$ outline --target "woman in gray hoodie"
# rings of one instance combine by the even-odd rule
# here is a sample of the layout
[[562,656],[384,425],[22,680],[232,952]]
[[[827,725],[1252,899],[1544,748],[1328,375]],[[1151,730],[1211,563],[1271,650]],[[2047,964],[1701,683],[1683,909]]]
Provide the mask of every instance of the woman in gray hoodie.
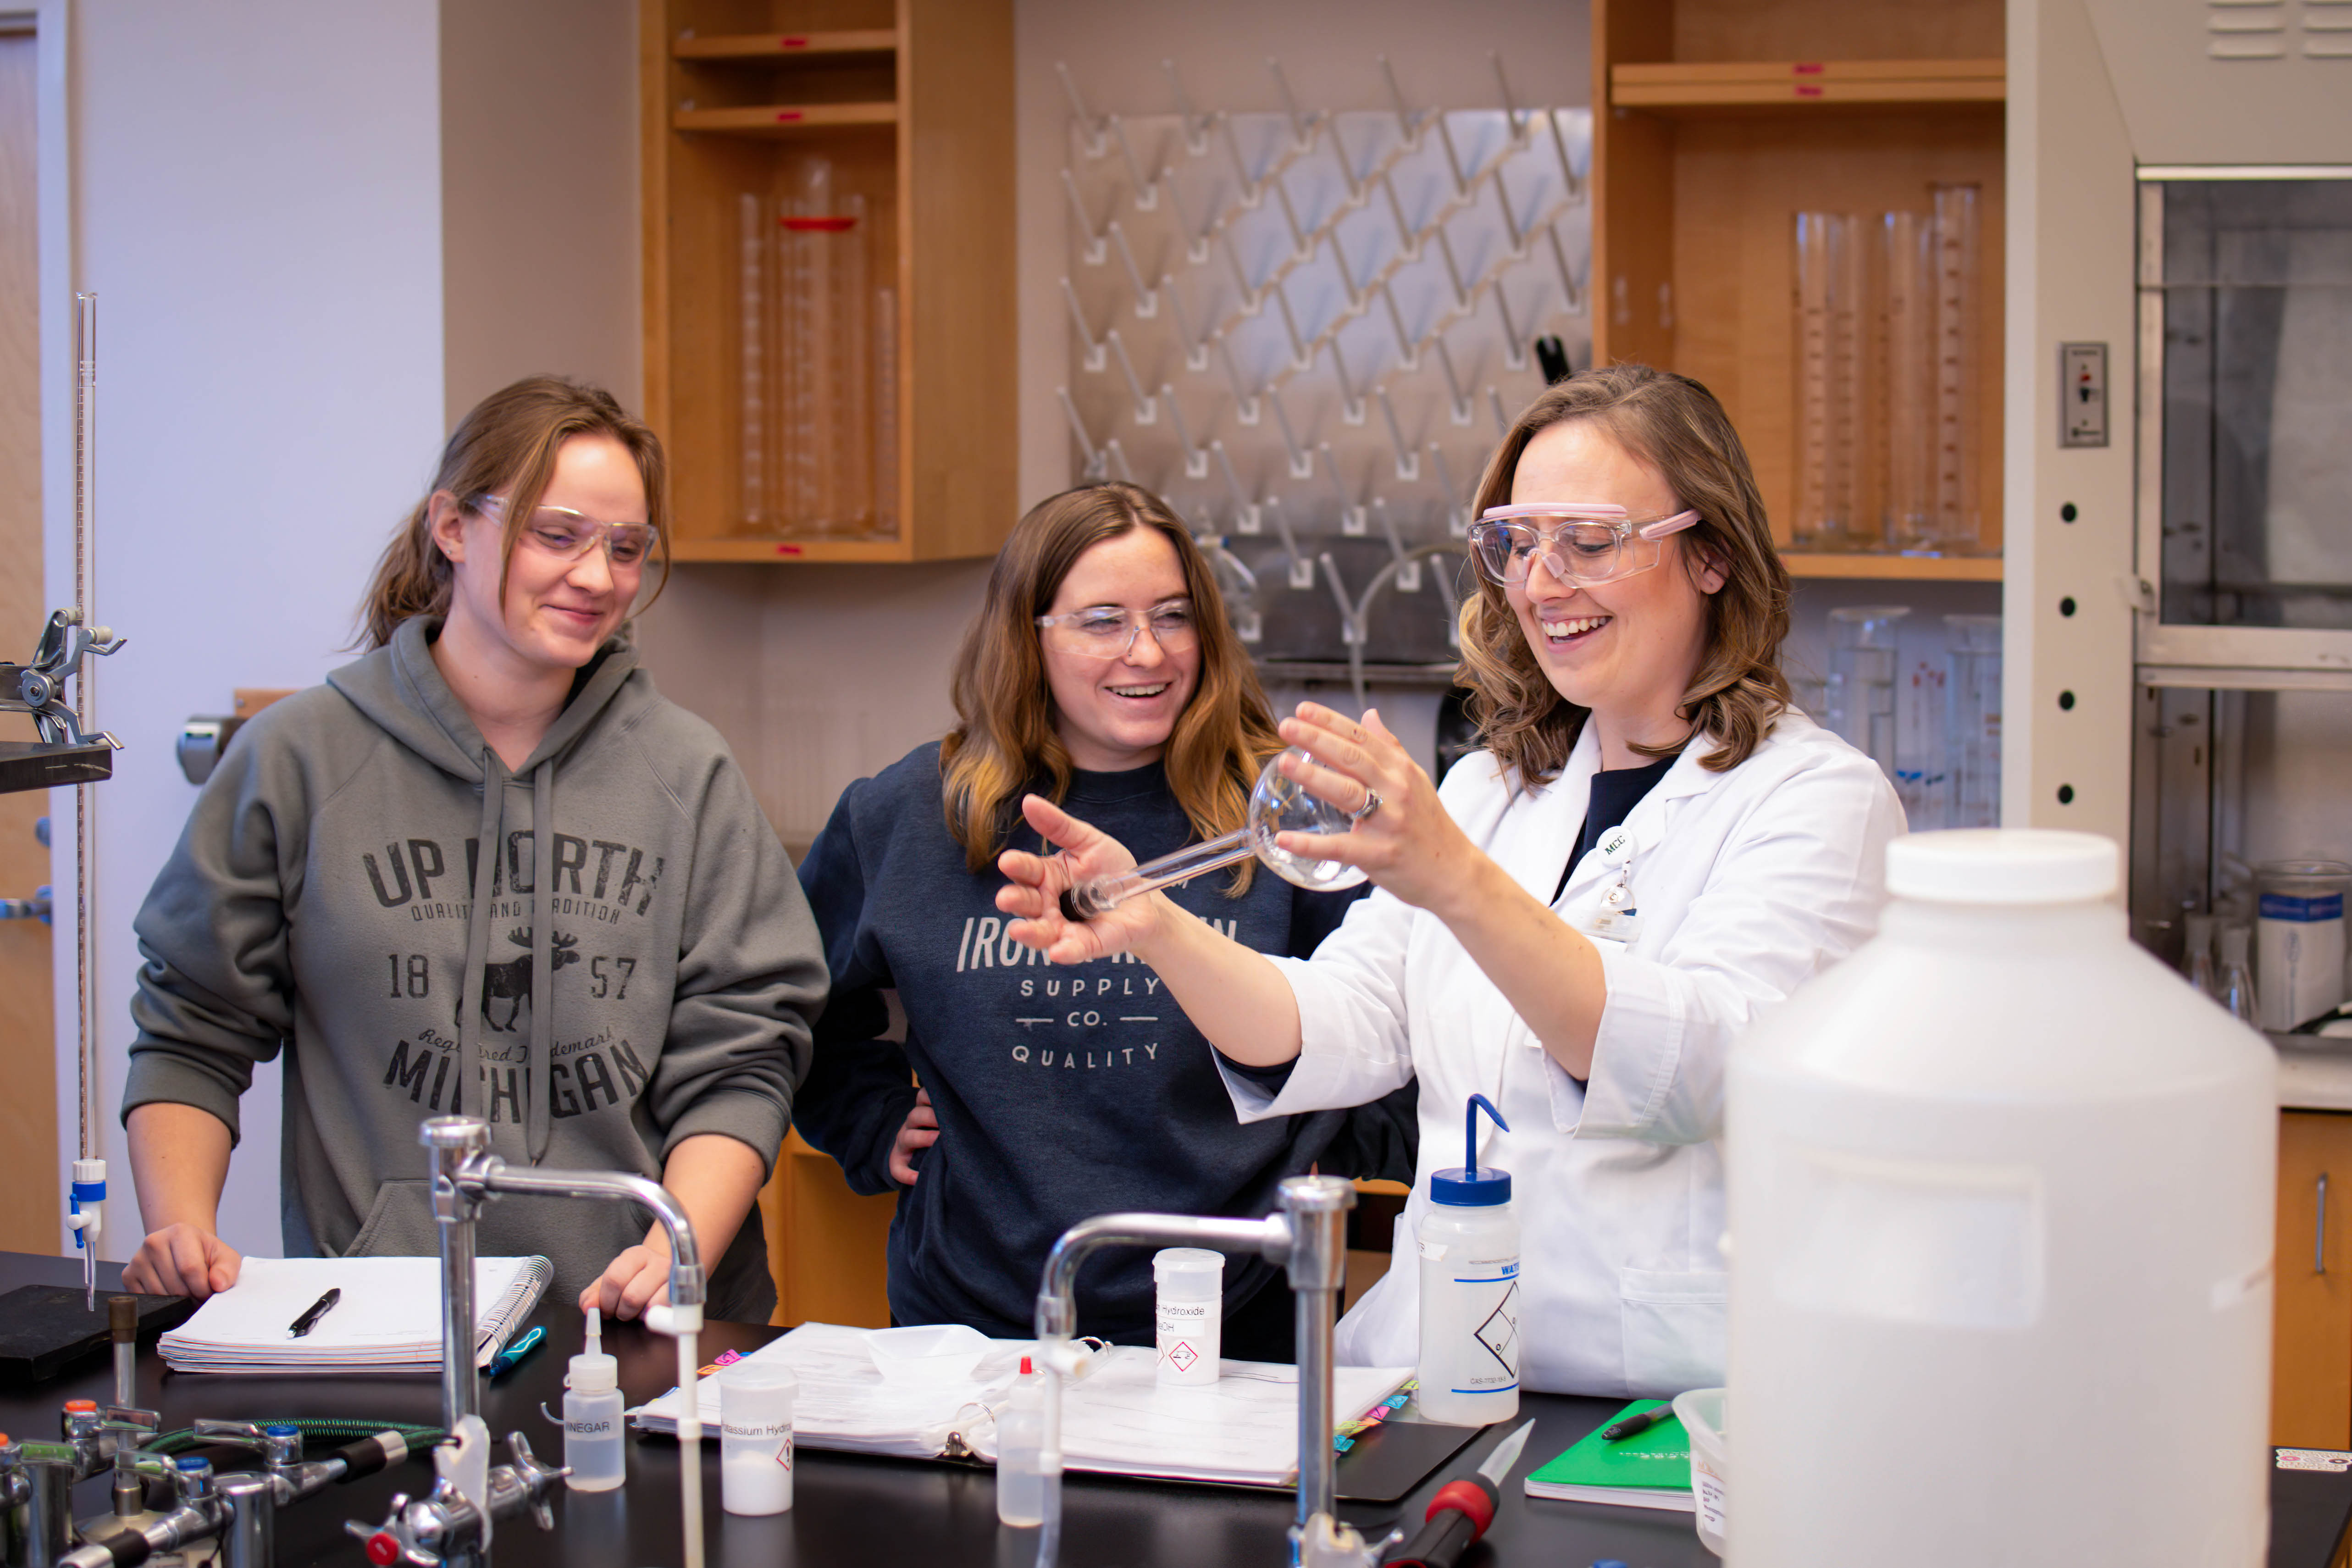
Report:
[[[430,1254],[436,1245],[417,1122],[458,1110],[488,1119],[493,1149],[513,1163],[616,1169],[660,1180],[688,1208],[707,1261],[713,1317],[765,1322],[776,1301],[754,1205],[784,1135],[826,985],[820,942],[791,865],[719,733],[657,694],[621,632],[664,537],[667,501],[659,442],[603,391],[537,376],[492,395],[450,437],[433,486],[385,552],[363,612],[365,657],[257,716],[224,756],[135,922],[143,957],[123,1109],[147,1237],[124,1275],[129,1288],[203,1297],[235,1281],[239,1256],[216,1236],[217,1205],[253,1066],[286,1049],[282,1221],[287,1255]],[[661,1231],[623,1206],[508,1197],[483,1215],[483,1254],[547,1254],[562,1295],[633,1317],[664,1289],[668,1259]]]

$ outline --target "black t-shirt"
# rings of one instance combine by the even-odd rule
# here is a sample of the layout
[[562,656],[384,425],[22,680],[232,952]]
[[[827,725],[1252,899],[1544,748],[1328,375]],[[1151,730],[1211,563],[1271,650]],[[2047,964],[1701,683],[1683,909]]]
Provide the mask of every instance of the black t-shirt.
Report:
[[1560,876],[1552,901],[1557,903],[1575,868],[1608,830],[1622,824],[1643,797],[1663,779],[1679,759],[1679,752],[1641,767],[1599,771],[1591,779],[1589,800],[1582,830]]

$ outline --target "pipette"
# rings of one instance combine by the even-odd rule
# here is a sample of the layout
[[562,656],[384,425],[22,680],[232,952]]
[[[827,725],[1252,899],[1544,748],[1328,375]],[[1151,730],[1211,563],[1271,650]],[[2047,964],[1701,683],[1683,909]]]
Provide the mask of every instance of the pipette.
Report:
[[1234,864],[1254,855],[1283,879],[1309,890],[1336,890],[1355,886],[1366,879],[1364,870],[1336,860],[1311,858],[1278,847],[1276,836],[1286,832],[1323,835],[1348,834],[1354,824],[1349,814],[1317,798],[1278,771],[1283,755],[1307,759],[1307,753],[1294,747],[1266,763],[1253,791],[1244,827],[1139,865],[1126,872],[1097,877],[1063,892],[1060,911],[1068,920],[1086,921],[1127,900]]

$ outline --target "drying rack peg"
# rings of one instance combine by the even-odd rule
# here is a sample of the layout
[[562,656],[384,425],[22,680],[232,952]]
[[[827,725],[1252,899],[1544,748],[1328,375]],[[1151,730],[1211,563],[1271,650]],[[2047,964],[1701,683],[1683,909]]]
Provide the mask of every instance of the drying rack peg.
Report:
[[1310,479],[1314,474],[1313,455],[1302,448],[1296,437],[1276,386],[1269,384],[1262,395],[1273,411],[1287,453],[1289,476],[1295,479]]
[[1446,341],[1442,332],[1433,334],[1433,340],[1438,359],[1449,389],[1449,416],[1454,426],[1464,426],[1470,425],[1473,417],[1471,398],[1465,390],[1456,373]]
[[1409,150],[1418,148],[1421,128],[1418,117],[1409,108],[1400,88],[1388,57],[1383,54],[1376,56],[1376,62],[1385,80],[1402,140]]
[[1198,266],[1206,264],[1210,258],[1211,237],[1214,226],[1213,219],[1207,225],[1195,227],[1184,205],[1181,190],[1171,167],[1162,166],[1158,180],[1165,186],[1177,227],[1183,234],[1188,264]]
[[1230,115],[1220,111],[1216,118],[1234,168],[1240,205],[1246,209],[1255,210],[1261,205],[1264,184],[1262,177],[1253,175],[1242,153]]
[[1089,159],[1100,158],[1108,149],[1101,122],[1089,110],[1076,83],[1066,62],[1057,60],[1055,67],[1070,101],[1074,114],[1083,130],[1086,139],[1085,152]]
[[1157,209],[1159,195],[1157,182],[1145,176],[1142,164],[1136,154],[1122,118],[1115,114],[1107,117],[1108,124],[1120,148],[1129,176],[1133,203],[1139,211],[1152,211]]
[[1374,388],[1394,450],[1396,477],[1400,481],[1410,482],[1418,481],[1421,472],[1419,453],[1405,441],[1386,385],[1382,384]]
[[1196,337],[1181,298],[1171,276],[1163,274],[1159,283],[1159,292],[1165,296],[1174,318],[1178,332],[1182,343],[1186,367],[1190,372],[1205,372],[1209,367],[1209,353],[1206,338]]
[[1195,447],[1182,416],[1172,384],[1163,383],[1160,388],[1160,403],[1166,409],[1181,454],[1185,478],[1197,479],[1208,478],[1210,457],[1206,450]]
[[1315,125],[1314,117],[1302,114],[1277,58],[1268,55],[1265,62],[1274,80],[1286,116],[1291,123],[1294,148],[1300,153],[1309,150],[1313,142]]
[[1110,468],[1120,480],[1131,484],[1138,483],[1135,474],[1127,458],[1120,442],[1115,436],[1105,439],[1104,449]]
[[1268,289],[1276,301],[1283,322],[1291,345],[1291,363],[1296,371],[1303,373],[1312,368],[1313,357],[1311,348],[1301,336],[1287,294],[1286,279],[1277,277],[1269,283]]
[[1504,359],[1507,368],[1515,372],[1527,370],[1528,366],[1528,347],[1512,317],[1503,279],[1498,276],[1495,280],[1491,290],[1502,325]]
[[1341,394],[1340,414],[1343,423],[1352,426],[1360,426],[1365,423],[1368,412],[1365,400],[1353,383],[1342,353],[1339,332],[1335,329],[1329,335],[1328,341]]
[[1329,444],[1318,444],[1318,450],[1322,458],[1326,475],[1338,504],[1341,533],[1346,536],[1358,537],[1365,535],[1368,530],[1369,516],[1366,507],[1352,501],[1338,471]]
[[1133,295],[1135,313],[1139,319],[1148,320],[1156,317],[1158,309],[1157,291],[1145,284],[1142,273],[1130,247],[1123,226],[1118,219],[1111,219],[1107,226],[1129,279]]
[[1443,447],[1433,440],[1427,445],[1437,472],[1438,482],[1444,500],[1449,535],[1458,538],[1466,536],[1468,522],[1468,509],[1465,493],[1458,488]]
[[1106,454],[1095,445],[1066,386],[1056,386],[1056,395],[1064,409],[1072,431],[1086,457],[1082,476],[1089,481],[1099,481],[1107,477],[1108,468]]
[[1245,535],[1255,535],[1260,531],[1262,517],[1259,506],[1250,500],[1239,479],[1222,440],[1212,438],[1208,448],[1222,472],[1234,506],[1236,532]]
[[1527,254],[1527,235],[1520,226],[1506,180],[1504,162],[1498,161],[1492,168],[1489,178],[1496,194],[1497,206],[1505,226],[1510,257],[1515,260],[1524,260]]
[[1262,309],[1265,290],[1264,285],[1253,286],[1234,242],[1232,229],[1228,227],[1220,231],[1223,246],[1235,282],[1240,310],[1246,317],[1256,317]]
[[1160,68],[1168,78],[1177,104],[1187,153],[1196,158],[1206,155],[1208,149],[1208,132],[1209,117],[1198,114],[1182,86],[1175,61],[1163,58]]
[[1527,141],[1526,125],[1516,105],[1499,52],[1489,51],[1490,63],[1496,80],[1499,96],[1514,144],[1525,145]]
[[1549,248],[1563,292],[1565,312],[1571,314],[1583,314],[1586,309],[1585,289],[1572,277],[1556,224],[1546,224],[1546,232]]
[[1073,171],[1066,166],[1061,171],[1061,177],[1081,235],[1086,241],[1080,257],[1087,266],[1101,266],[1108,260],[1108,242],[1102,232],[1096,227],[1076,184]]
[[1298,543],[1278,496],[1269,495],[1265,504],[1286,550],[1287,565],[1287,586],[1296,591],[1310,591],[1314,584],[1315,565],[1312,559],[1302,554]]
[[1385,311],[1397,344],[1400,366],[1408,371],[1417,370],[1419,366],[1419,348],[1405,326],[1401,310],[1394,298],[1392,290],[1384,279],[1378,288],[1385,307]]
[[1105,333],[1105,341],[1117,359],[1129,385],[1134,403],[1132,416],[1137,426],[1150,426],[1157,422],[1157,409],[1154,400],[1146,391],[1133,366],[1118,331],[1115,327]]
[[1497,440],[1507,437],[1510,427],[1510,422],[1497,387],[1490,383],[1486,389],[1492,415],[1496,425]]
[[1089,373],[1099,373],[1107,368],[1106,352],[1103,343],[1094,336],[1070,279],[1066,276],[1060,279],[1060,285],[1070,310],[1074,324],[1085,347],[1083,368]]
[[1248,426],[1257,426],[1261,416],[1260,400],[1257,395],[1245,390],[1243,380],[1233,356],[1229,340],[1220,330],[1213,335],[1235,401],[1235,416],[1237,423]]
[[1391,177],[1385,170],[1380,176],[1398,240],[1400,256],[1405,262],[1418,261],[1421,255],[1422,235],[1407,221]]

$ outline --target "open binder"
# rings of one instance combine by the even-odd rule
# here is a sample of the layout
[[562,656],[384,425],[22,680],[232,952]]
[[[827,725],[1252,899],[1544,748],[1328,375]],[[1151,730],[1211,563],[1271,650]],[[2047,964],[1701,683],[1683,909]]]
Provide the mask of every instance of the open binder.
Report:
[[[1156,1352],[1144,1347],[1111,1347],[1097,1354],[1085,1376],[1063,1387],[1063,1450],[1066,1469],[1256,1487],[1295,1485],[1297,1373],[1291,1366],[1226,1360],[1216,1384],[1165,1387],[1156,1384]],[[1006,1402],[1022,1355],[1034,1352],[1032,1342],[994,1341],[969,1379],[914,1384],[885,1381],[867,1352],[862,1330],[812,1322],[754,1352],[748,1360],[787,1363],[801,1384],[794,1408],[794,1441],[803,1447],[909,1458],[995,1458],[994,1412]],[[1375,1405],[1412,1377],[1412,1369],[1339,1367],[1334,1373],[1336,1408],[1351,1413]],[[682,1401],[677,1389],[629,1413],[640,1428],[674,1434]],[[707,1436],[719,1431],[719,1391],[714,1375],[697,1384],[698,1405]]]

